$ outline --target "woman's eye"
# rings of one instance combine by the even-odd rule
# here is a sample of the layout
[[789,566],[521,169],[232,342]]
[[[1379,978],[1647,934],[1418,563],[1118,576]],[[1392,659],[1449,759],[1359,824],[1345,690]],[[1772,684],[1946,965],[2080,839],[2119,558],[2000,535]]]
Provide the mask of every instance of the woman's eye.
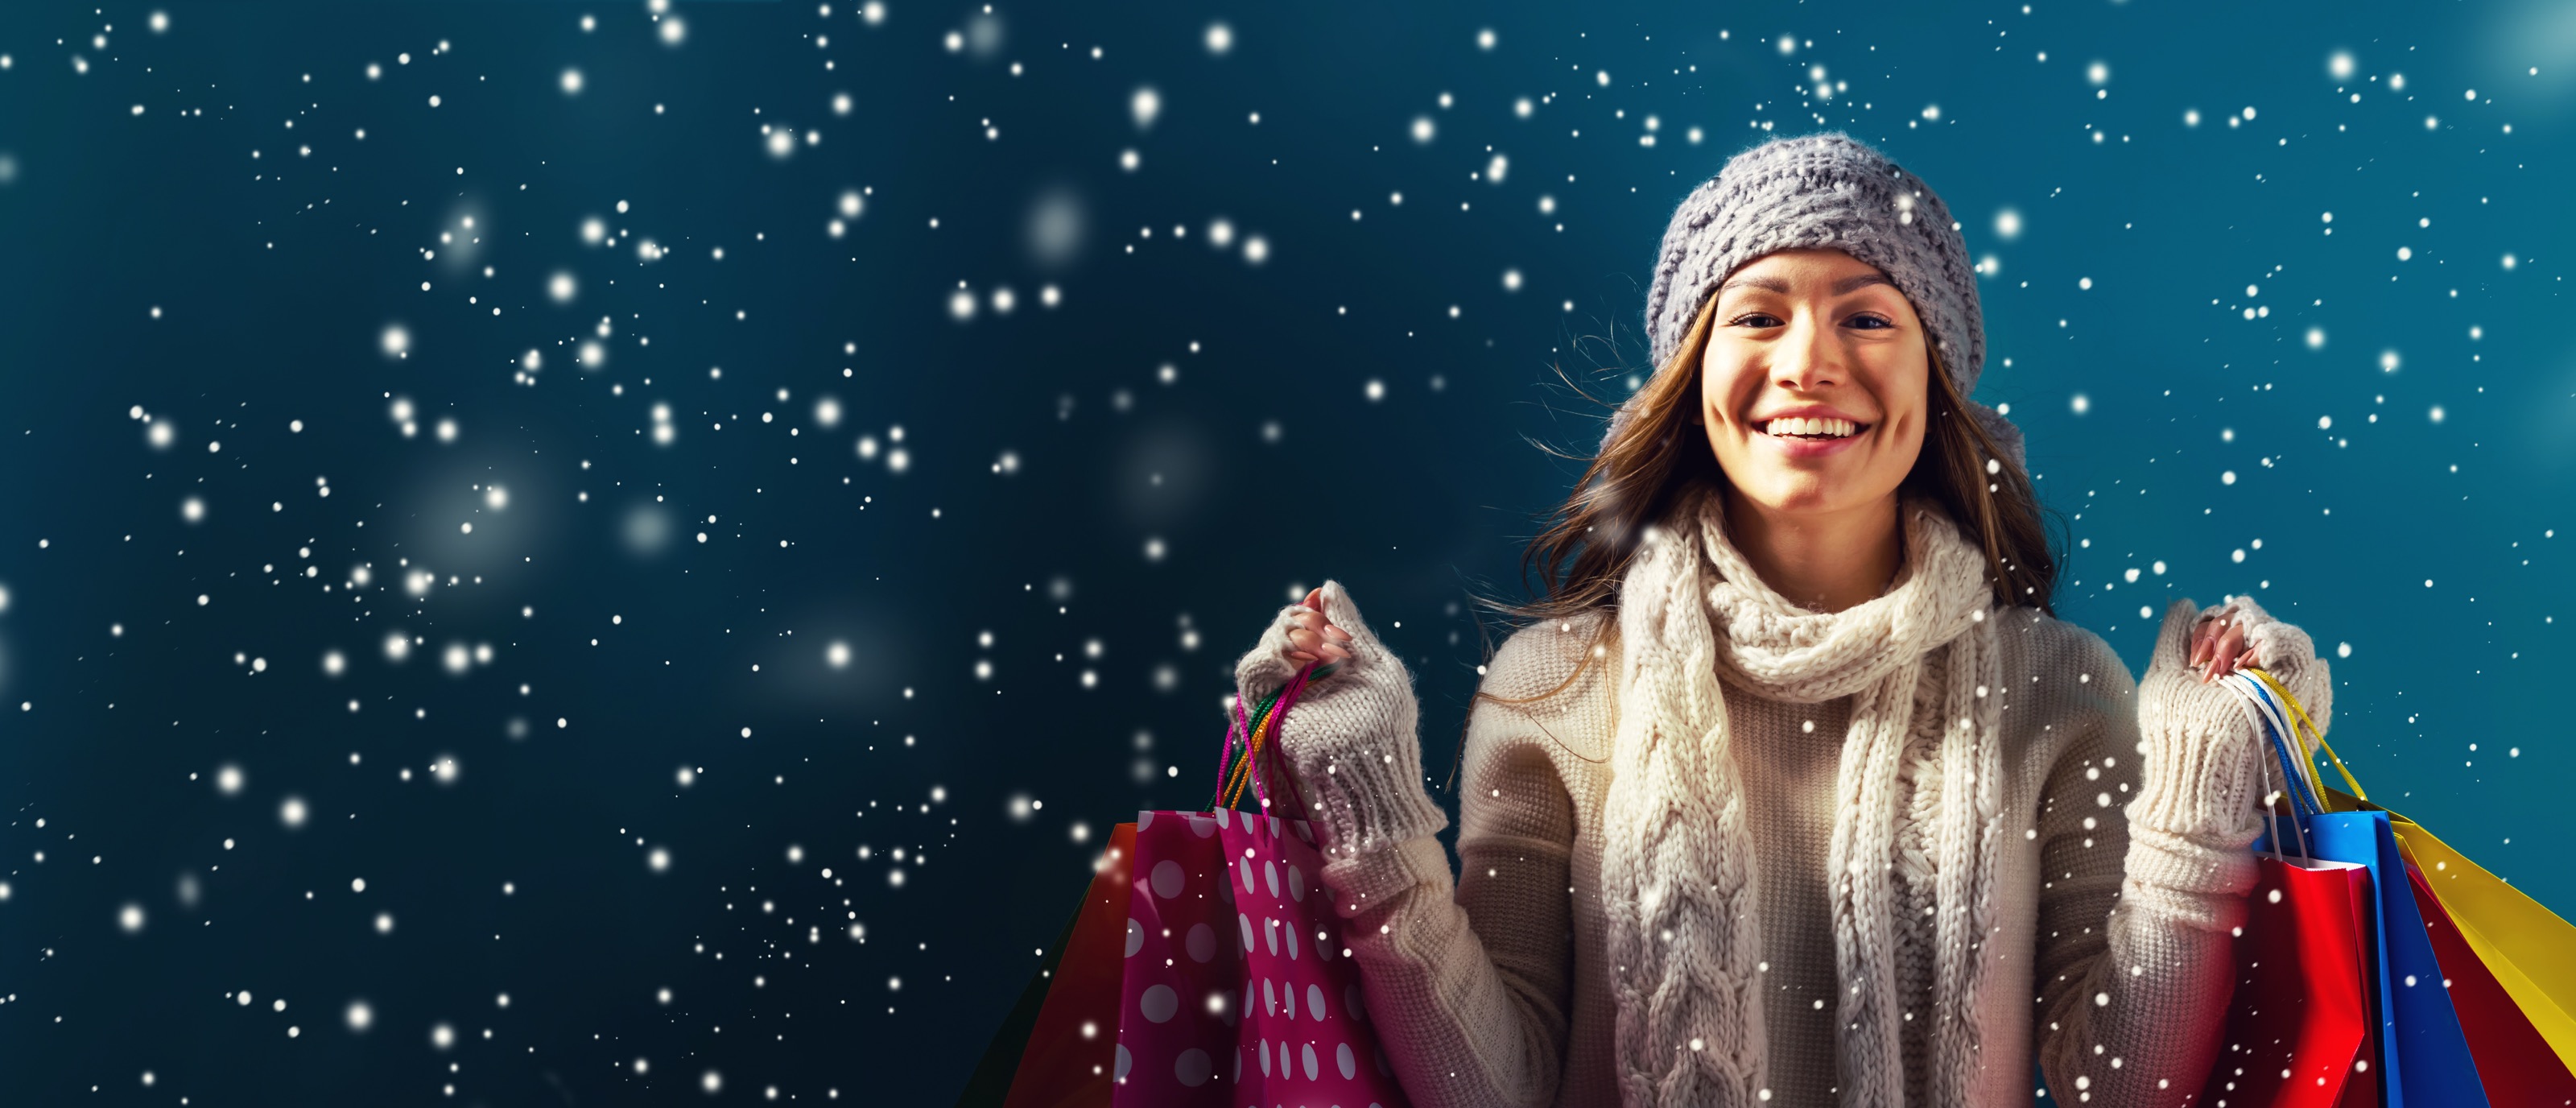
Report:
[[1864,314],[1852,318],[1851,324],[1866,329],[1882,329],[1893,326],[1892,322],[1875,315]]
[[1730,325],[1763,328],[1782,326],[1781,321],[1767,313],[1753,312],[1736,318]]

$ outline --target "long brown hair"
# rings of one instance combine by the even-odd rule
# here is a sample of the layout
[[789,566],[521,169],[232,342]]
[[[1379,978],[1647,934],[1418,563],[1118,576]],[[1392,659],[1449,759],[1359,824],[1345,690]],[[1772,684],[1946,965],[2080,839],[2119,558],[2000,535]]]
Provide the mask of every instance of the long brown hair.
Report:
[[[1724,485],[1727,479],[1704,440],[1700,371],[1718,299],[1708,295],[1675,353],[1644,386],[1633,413],[1592,458],[1571,495],[1547,517],[1549,523],[1529,543],[1520,562],[1524,581],[1536,576],[1538,596],[1528,602],[1487,604],[1521,621],[1564,620],[1592,613],[1615,614],[1621,581],[1638,552],[1641,529],[1667,515],[1687,494]],[[1971,414],[1933,347],[1928,377],[1932,413],[1920,455],[1899,489],[1934,499],[1984,550],[1996,603],[2032,607],[2052,615],[2058,560],[2045,519],[2054,515],[2041,504],[2027,474]],[[1585,660],[1556,688],[1531,698],[1502,698],[1479,692],[1476,699],[1518,704],[1547,698],[1571,686],[1600,651],[1585,651]],[[1595,643],[1606,642],[1615,632],[1616,619],[1603,619]]]

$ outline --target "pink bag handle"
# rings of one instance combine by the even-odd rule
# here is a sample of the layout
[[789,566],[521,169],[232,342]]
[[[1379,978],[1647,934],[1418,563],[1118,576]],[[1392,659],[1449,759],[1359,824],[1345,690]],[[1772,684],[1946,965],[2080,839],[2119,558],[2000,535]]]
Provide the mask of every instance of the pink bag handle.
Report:
[[1243,697],[1238,693],[1234,707],[1235,719],[1229,726],[1220,754],[1217,794],[1210,803],[1211,808],[1230,807],[1238,803],[1244,789],[1249,787],[1265,810],[1272,806],[1271,781],[1277,781],[1302,818],[1306,809],[1282,754],[1279,738],[1285,716],[1314,678],[1339,667],[1311,662],[1296,673],[1285,686],[1255,713],[1247,714]]

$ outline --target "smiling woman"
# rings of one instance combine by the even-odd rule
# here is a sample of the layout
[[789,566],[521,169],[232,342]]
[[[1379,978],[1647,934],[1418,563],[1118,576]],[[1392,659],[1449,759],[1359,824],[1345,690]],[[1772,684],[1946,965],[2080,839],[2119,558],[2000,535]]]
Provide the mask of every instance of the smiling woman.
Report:
[[2028,1104],[2034,1056],[2052,1088],[2092,1103],[2158,1103],[2158,1090],[2199,1090],[2218,1053],[2258,826],[2260,740],[2233,695],[2205,677],[2258,659],[2314,711],[2331,711],[2329,674],[2303,634],[2241,597],[2207,613],[2174,603],[2143,685],[2096,634],[2052,618],[2055,564],[2016,428],[1971,399],[1985,350],[1975,273],[1946,207],[1928,185],[1863,144],[1833,132],[1768,142],[1739,154],[1682,203],[1667,231],[1647,309],[1657,373],[1616,412],[1585,477],[1524,555],[1542,595],[1517,611],[1533,618],[1491,658],[1463,741],[1458,875],[1435,837],[1446,817],[1423,791],[1411,680],[1335,581],[1285,609],[1236,670],[1240,695],[1258,699],[1308,662],[1344,663],[1299,700],[1302,728],[1281,743],[1317,824],[1382,1045],[1415,1100],[1444,1105]]
[[[1796,248],[1769,253],[1746,264],[1700,304],[1658,374],[1618,412],[1585,478],[1530,547],[1523,563],[1538,574],[1544,594],[1516,611],[1530,618],[1569,618],[1609,603],[1648,523],[1671,511],[1674,497],[1694,488],[1714,489],[1727,499],[1729,525],[1758,573],[1786,595],[1832,613],[1877,596],[1897,567],[1894,498],[1900,490],[1928,497],[1964,524],[1984,550],[1997,601],[2051,611],[2057,569],[2039,503],[2022,465],[2020,434],[1991,409],[1965,401],[1912,304],[1884,271],[1835,248]],[[1707,452],[1682,448],[1694,438],[1706,440]]]
[[1785,595],[1828,611],[1840,611],[1877,595],[1897,569],[1894,544],[1866,540],[1893,533],[1894,519],[1882,504],[1922,456],[1929,359],[1921,322],[1885,274],[1839,250],[1801,249],[1770,254],[1746,266],[1718,289],[1701,359],[1701,419],[1708,442],[1742,508],[1728,513],[1740,532],[1739,548],[1783,555],[1755,567]]

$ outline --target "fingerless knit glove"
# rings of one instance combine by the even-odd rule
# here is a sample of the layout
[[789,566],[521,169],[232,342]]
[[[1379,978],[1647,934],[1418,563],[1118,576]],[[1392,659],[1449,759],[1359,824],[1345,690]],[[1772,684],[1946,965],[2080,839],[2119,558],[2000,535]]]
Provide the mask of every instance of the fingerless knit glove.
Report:
[[[2260,728],[2260,716],[2241,694],[2221,682],[2202,683],[2199,669],[2187,664],[2191,629],[2203,614],[2224,615],[2245,628],[2246,640],[2257,652],[2257,664],[2282,682],[2320,728],[2330,726],[2332,691],[2329,666],[2314,654],[2309,636],[2297,626],[2275,620],[2250,598],[2242,596],[2203,613],[2188,599],[2175,601],[2168,609],[2147,674],[2139,686],[2139,718],[2143,761],[2141,789],[2128,814],[2132,822],[2216,845],[2250,843],[2260,829],[2262,784],[2272,751]],[[2284,787],[2278,765],[2268,766],[2274,789]]]
[[[1447,823],[1446,814],[1424,791],[1417,727],[1418,705],[1408,672],[1367,626],[1341,586],[1328,579],[1321,588],[1325,618],[1352,637],[1350,658],[1336,671],[1307,685],[1280,726],[1280,747],[1308,813],[1272,812],[1312,820],[1328,856],[1347,856],[1438,833]],[[1237,694],[1248,704],[1257,704],[1287,683],[1299,666],[1286,657],[1294,617],[1305,608],[1293,604],[1282,608],[1256,645],[1236,666]]]

